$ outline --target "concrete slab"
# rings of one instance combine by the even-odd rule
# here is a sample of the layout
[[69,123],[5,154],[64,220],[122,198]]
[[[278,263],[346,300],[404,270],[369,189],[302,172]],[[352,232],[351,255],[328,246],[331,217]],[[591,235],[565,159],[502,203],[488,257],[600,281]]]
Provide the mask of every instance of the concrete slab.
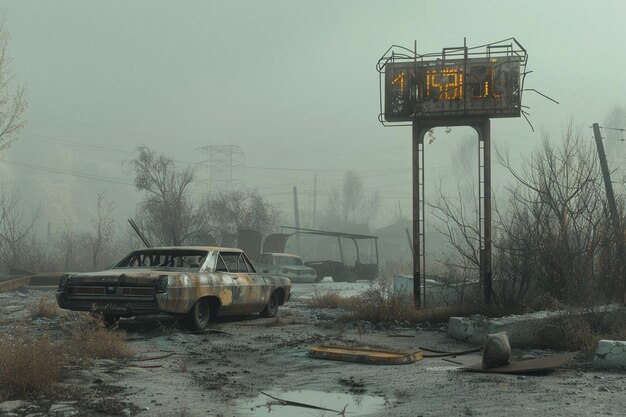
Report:
[[600,340],[593,360],[593,367],[597,369],[626,369],[626,341],[604,340]]
[[503,332],[507,333],[511,347],[531,347],[540,344],[542,335],[550,326],[554,326],[561,317],[575,315],[593,315],[599,320],[604,321],[623,320],[626,315],[626,310],[618,305],[608,305],[589,309],[585,309],[561,311],[544,311],[521,315],[514,315],[498,318],[490,318],[478,315],[467,317],[450,317],[448,324],[448,333],[451,338],[479,345],[484,343],[488,334]]

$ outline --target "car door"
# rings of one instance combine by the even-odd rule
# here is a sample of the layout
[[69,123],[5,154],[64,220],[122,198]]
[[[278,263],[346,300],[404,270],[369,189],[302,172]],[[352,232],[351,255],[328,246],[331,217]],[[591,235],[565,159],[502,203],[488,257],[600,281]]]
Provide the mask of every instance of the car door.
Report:
[[261,311],[267,302],[267,287],[261,276],[255,272],[254,268],[242,252],[235,252],[221,251],[220,256],[234,281],[232,292],[232,313],[241,314],[248,314]]

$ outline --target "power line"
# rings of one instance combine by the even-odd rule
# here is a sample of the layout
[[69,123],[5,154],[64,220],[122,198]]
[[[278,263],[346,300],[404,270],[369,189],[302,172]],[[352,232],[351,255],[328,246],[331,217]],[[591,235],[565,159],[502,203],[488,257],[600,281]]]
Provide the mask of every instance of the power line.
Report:
[[47,167],[21,162],[4,160],[0,160],[0,163],[15,166],[36,170],[44,172],[70,176],[86,179],[130,186],[135,186],[133,182],[124,181],[123,179],[110,177],[100,176],[89,174],[73,171]]

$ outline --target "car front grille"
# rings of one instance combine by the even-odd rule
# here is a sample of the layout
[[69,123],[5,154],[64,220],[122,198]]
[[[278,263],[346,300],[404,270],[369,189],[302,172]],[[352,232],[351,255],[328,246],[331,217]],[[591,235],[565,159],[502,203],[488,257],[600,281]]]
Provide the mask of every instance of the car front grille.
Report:
[[155,293],[155,288],[151,286],[149,287],[128,287],[106,286],[74,286],[72,287],[68,287],[67,292],[69,296],[83,297],[100,296],[131,297],[154,297]]

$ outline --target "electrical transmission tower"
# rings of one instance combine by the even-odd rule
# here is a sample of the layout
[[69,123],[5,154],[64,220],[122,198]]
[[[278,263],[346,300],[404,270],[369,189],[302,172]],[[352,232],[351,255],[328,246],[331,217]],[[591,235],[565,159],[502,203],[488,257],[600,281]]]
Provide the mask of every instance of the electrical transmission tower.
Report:
[[207,155],[207,159],[198,163],[207,169],[208,173],[208,179],[202,180],[207,183],[207,190],[209,194],[216,191],[232,191],[242,185],[243,181],[239,176],[244,168],[244,152],[238,145],[210,145],[202,147],[196,149]]

